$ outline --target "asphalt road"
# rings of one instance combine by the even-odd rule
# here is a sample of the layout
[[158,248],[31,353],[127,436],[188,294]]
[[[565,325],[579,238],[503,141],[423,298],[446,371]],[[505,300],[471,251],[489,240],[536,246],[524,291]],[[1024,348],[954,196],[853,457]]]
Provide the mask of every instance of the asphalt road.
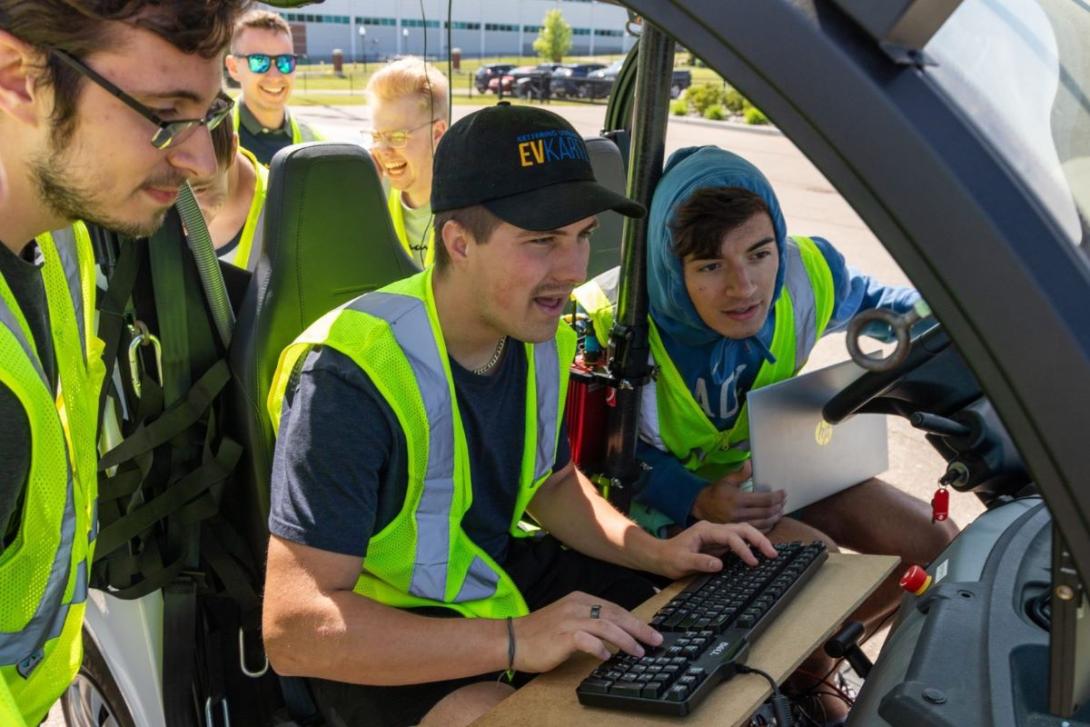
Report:
[[[849,263],[888,284],[908,285],[908,279],[865,224],[823,176],[792,143],[774,128],[682,121],[671,117],[667,132],[666,155],[686,146],[715,144],[742,155],[761,168],[775,188],[791,233],[826,237],[843,253]],[[882,478],[925,501],[929,500],[945,467],[942,459],[904,419],[890,417],[890,467]],[[292,109],[298,118],[319,127],[330,140],[360,143],[365,139],[361,132],[369,128],[369,109],[365,106],[323,107],[303,106]],[[557,105],[550,108],[568,119],[582,135],[595,135],[601,130],[604,116],[603,105]],[[843,335],[830,335],[820,342],[812,354],[807,371],[847,359]],[[952,493],[950,509],[954,520],[963,526],[983,511],[975,496]],[[58,705],[44,723],[45,727],[66,727]],[[456,120],[480,107],[454,106],[453,113]],[[872,657],[877,644],[868,644]]]

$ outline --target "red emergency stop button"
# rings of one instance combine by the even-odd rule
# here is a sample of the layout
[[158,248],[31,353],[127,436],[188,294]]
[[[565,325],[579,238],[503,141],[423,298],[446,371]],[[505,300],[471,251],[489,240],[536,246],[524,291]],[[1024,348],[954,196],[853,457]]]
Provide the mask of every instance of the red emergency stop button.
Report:
[[900,584],[901,588],[917,596],[922,595],[931,585],[932,579],[923,568],[918,565],[913,565],[905,571],[900,580]]

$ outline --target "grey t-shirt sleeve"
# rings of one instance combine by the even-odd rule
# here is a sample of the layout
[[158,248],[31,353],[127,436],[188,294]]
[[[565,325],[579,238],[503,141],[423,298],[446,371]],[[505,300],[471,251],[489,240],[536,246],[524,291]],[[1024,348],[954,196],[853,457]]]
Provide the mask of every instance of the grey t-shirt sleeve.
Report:
[[271,484],[270,532],[281,538],[331,552],[363,557],[375,528],[380,484],[384,481],[395,440],[387,410],[375,399],[378,395],[364,373],[347,357],[328,346],[308,354],[285,398],[274,456]]

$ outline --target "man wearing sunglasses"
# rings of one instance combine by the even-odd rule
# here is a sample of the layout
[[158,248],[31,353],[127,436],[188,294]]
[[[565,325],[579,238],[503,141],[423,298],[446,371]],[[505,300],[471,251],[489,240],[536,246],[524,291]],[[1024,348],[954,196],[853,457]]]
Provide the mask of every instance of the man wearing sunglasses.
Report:
[[242,92],[234,117],[234,124],[242,147],[250,151],[263,165],[268,166],[276,152],[289,145],[324,138],[310,127],[292,117],[286,105],[294,85],[296,60],[290,26],[278,14],[264,10],[253,10],[242,16],[236,25],[226,65],[229,73],[241,86]]
[[82,661],[81,629],[96,530],[98,392],[102,382],[101,344],[94,335],[94,259],[85,237],[62,234],[82,219],[130,236],[145,236],[158,229],[184,181],[211,173],[216,165],[208,130],[228,117],[231,102],[221,95],[220,59],[243,0],[225,0],[120,3],[103,0],[0,0],[0,155],[7,175],[6,196],[0,200],[0,556],[0,625],[0,700],[19,714],[0,710],[2,724],[38,724],[75,674]]

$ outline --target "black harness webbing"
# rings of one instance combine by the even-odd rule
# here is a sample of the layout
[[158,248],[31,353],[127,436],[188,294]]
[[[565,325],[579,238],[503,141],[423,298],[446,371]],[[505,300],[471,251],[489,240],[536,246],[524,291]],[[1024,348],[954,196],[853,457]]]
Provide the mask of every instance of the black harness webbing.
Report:
[[[161,589],[163,597],[163,697],[167,727],[198,727],[210,712],[213,726],[225,723],[233,706],[236,718],[268,710],[267,699],[248,699],[268,684],[240,673],[237,642],[260,648],[260,605],[256,567],[241,537],[218,512],[222,495],[241,456],[242,446],[224,434],[221,425],[230,373],[203,298],[202,287],[176,212],[172,210],[161,230],[149,241],[122,241],[105,294],[100,297],[100,337],[104,339],[107,371],[120,370],[121,391],[111,390],[129,404],[123,426],[124,439],[100,458],[99,530],[92,583],[119,598],[137,598]],[[135,372],[124,355],[134,336],[128,325],[135,319],[143,321],[161,343],[161,371],[150,346],[138,348]],[[241,663],[261,664],[265,656],[260,652]],[[127,383],[135,375],[140,380],[140,395]],[[231,706],[226,703],[228,691],[240,695]],[[239,628],[257,636],[238,639]]]

